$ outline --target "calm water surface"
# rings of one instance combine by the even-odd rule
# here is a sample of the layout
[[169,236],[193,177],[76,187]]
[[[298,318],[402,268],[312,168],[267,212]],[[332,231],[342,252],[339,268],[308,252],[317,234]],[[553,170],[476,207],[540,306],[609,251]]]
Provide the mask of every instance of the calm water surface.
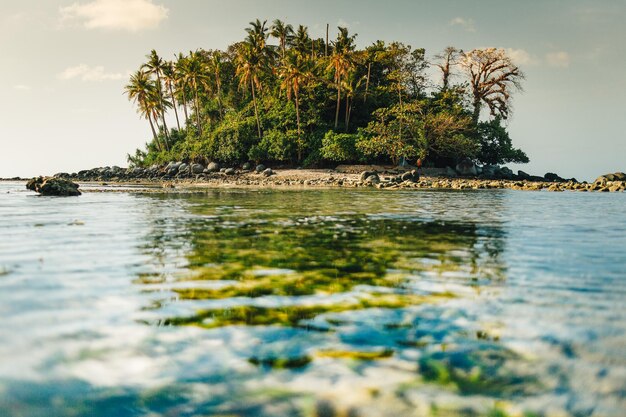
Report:
[[89,192],[78,198],[38,197],[17,183],[0,183],[0,416],[6,416],[515,416],[625,416],[626,408],[626,194],[548,193],[491,190],[466,192],[334,190],[318,191],[220,190],[193,193]]

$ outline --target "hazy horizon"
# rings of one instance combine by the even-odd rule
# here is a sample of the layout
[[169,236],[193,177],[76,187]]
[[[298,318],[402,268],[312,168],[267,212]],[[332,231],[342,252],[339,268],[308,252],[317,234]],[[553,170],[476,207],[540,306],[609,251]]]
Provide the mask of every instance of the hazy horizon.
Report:
[[607,172],[626,171],[626,143],[621,125],[625,109],[626,83],[623,73],[626,66],[626,25],[626,3],[622,1],[484,1],[478,2],[454,1],[441,2],[404,0],[382,3],[371,1],[272,1],[267,4],[252,0],[226,2],[190,0],[183,3],[170,0],[27,0],[0,4],[0,39],[5,63],[0,67],[2,100],[0,106],[0,177],[29,176],[75,171],[106,165],[126,166],[126,156],[151,138],[149,124],[140,119],[122,91],[129,73],[139,67],[152,48],[168,59],[178,52],[199,49],[221,49],[242,38],[248,22],[257,18],[308,25],[312,35],[323,37],[327,23],[331,25],[331,38],[338,26],[347,26],[357,37],[360,48],[377,40],[398,41],[424,48],[430,57],[450,44],[467,50],[479,47],[504,47],[527,75],[523,91],[514,97],[514,114],[508,125],[515,146],[524,150],[532,160],[529,164],[508,166],[541,176],[549,171],[587,181]]

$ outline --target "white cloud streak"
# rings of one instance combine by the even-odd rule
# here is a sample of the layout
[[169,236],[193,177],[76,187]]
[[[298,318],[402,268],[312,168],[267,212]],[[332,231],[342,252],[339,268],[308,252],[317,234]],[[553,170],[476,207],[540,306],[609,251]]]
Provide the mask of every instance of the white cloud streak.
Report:
[[547,64],[552,67],[561,68],[565,68],[569,67],[571,61],[570,56],[566,51],[562,51],[547,53],[545,57]]
[[460,17],[456,17],[450,21],[449,24],[451,26],[459,26],[461,27],[468,32],[474,32],[476,31],[475,26],[473,19],[466,18]]
[[83,81],[100,82],[110,80],[119,80],[124,78],[127,74],[119,73],[107,73],[102,66],[97,66],[93,67],[83,64],[79,64],[81,65],[66,68],[65,70],[58,75],[58,79],[65,80],[79,79]]
[[507,48],[505,50],[507,54],[512,60],[516,65],[525,66],[532,66],[537,65],[541,62],[539,59],[532,55],[527,51],[523,49]]
[[163,20],[167,18],[169,10],[161,5],[154,4],[152,0],[95,0],[85,3],[76,2],[69,6],[60,8],[61,24],[79,24],[88,29],[123,30],[133,32],[157,28]]
[[15,84],[13,88],[16,90],[23,91],[27,91],[31,90],[31,87],[28,85],[21,84],[17,84],[16,86]]

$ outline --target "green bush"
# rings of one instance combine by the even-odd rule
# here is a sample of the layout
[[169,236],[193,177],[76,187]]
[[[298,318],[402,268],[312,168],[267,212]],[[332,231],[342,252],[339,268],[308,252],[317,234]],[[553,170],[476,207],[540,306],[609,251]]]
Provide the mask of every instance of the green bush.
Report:
[[506,129],[502,126],[500,117],[497,117],[490,121],[479,123],[477,130],[479,149],[476,160],[484,164],[490,164],[495,165],[509,163],[529,163],[529,158],[523,151],[512,146],[512,141]]
[[297,130],[289,130],[284,132],[277,129],[274,129],[264,132],[262,139],[256,144],[251,147],[248,153],[248,157],[252,160],[256,161],[269,160],[284,162],[294,160],[296,152],[297,134]]
[[362,153],[356,147],[358,136],[357,134],[337,133],[329,130],[324,136],[322,140],[322,146],[320,150],[321,157],[328,160],[338,162],[355,162],[360,161],[363,157]]

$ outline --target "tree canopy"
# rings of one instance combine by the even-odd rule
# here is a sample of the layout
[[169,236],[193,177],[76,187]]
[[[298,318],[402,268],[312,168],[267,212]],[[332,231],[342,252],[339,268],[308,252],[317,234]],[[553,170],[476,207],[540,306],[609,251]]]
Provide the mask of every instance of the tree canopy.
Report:
[[[335,40],[311,37],[306,26],[295,26],[276,19],[272,24],[256,19],[245,30],[245,38],[223,50],[199,50],[178,54],[173,61],[164,60],[154,49],[147,56],[147,61],[131,77],[125,91],[141,116],[150,123],[152,135],[144,150],[139,150],[128,160],[135,165],[147,165],[175,160],[234,163],[260,161],[311,166],[339,162],[397,162],[402,158],[419,158],[433,165],[440,165],[469,157],[483,163],[527,162],[529,158],[520,150],[514,148],[502,121],[510,117],[513,94],[520,90],[524,75],[503,50],[490,48],[465,52],[451,46],[429,58],[424,49],[397,42],[378,41],[362,49],[357,48],[357,35],[340,26]],[[429,76],[429,67],[439,75]],[[481,114],[485,105],[489,114]]]

